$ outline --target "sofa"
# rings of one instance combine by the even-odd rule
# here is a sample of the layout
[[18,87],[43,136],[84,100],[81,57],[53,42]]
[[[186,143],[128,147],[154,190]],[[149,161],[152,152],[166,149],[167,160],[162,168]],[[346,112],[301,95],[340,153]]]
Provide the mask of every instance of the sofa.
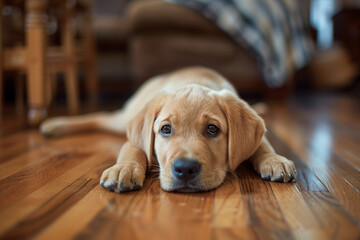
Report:
[[269,89],[265,84],[261,75],[254,56],[236,43],[226,34],[198,13],[186,7],[157,0],[134,1],[129,7],[128,12],[128,18],[130,30],[130,38],[129,45],[132,70],[135,81],[135,89],[148,78],[155,75],[165,73],[176,69],[188,66],[197,65],[209,67],[223,74],[236,88],[240,94],[245,93],[250,93],[271,94],[275,92],[289,93],[293,87],[293,82],[292,77],[288,80],[286,85],[279,89]]

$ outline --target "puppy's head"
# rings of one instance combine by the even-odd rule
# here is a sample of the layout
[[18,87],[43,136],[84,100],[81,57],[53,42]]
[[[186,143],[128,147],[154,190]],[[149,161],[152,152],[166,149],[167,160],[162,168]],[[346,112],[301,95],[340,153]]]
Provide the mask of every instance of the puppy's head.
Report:
[[163,189],[169,191],[191,192],[208,190],[218,187],[223,181],[228,170],[235,170],[240,163],[250,157],[258,147],[265,130],[264,122],[246,103],[227,90],[223,90],[219,92],[195,85],[189,87],[185,87],[173,93],[163,93],[152,100],[128,126],[127,133],[129,139],[133,145],[144,150],[147,156],[149,167],[157,158],[160,168],[160,182]]

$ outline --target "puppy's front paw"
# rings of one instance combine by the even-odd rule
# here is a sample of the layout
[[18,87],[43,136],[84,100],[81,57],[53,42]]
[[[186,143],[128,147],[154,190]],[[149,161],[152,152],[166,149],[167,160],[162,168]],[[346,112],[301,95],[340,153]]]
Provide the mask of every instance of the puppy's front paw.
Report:
[[296,171],[294,163],[286,158],[276,154],[270,153],[272,154],[265,154],[259,162],[260,163],[257,170],[263,179],[268,180],[274,181],[289,182],[295,182],[296,175]]
[[113,191],[117,193],[131,191],[140,189],[142,187],[145,177],[145,169],[137,164],[115,164],[115,165],[105,170],[102,175],[100,182],[101,186],[110,191]]

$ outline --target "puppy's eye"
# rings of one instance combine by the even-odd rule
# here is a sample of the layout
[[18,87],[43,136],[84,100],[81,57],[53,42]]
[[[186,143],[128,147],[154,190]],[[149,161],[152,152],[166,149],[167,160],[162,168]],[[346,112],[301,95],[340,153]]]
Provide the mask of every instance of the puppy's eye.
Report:
[[161,135],[166,137],[171,136],[172,132],[172,129],[170,125],[165,125],[161,128],[160,133]]
[[208,126],[206,130],[208,135],[208,136],[213,137],[217,136],[220,132],[220,129],[216,126],[211,124],[209,125]]

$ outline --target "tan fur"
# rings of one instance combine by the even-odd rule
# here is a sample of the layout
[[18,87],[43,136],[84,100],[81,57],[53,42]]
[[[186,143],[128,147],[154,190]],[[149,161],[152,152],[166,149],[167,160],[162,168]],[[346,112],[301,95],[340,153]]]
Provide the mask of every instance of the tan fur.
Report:
[[[127,132],[128,141],[121,150],[116,164],[103,172],[100,183],[103,187],[116,192],[122,192],[137,189],[142,186],[145,176],[145,168],[150,169],[151,164],[158,164],[160,169],[160,182],[163,189],[169,191],[201,191],[208,190],[218,187],[223,181],[228,170],[234,171],[240,163],[250,158],[256,171],[264,178],[269,180],[287,182],[293,180],[296,174],[294,164],[289,160],[276,154],[264,136],[266,130],[264,122],[258,114],[244,101],[238,97],[234,88],[219,74],[206,68],[192,67],[152,78],[140,88],[136,94],[131,98],[123,109],[113,113],[99,113],[75,117],[51,119],[42,124],[41,130],[45,135],[56,136],[95,129],[122,133]],[[197,180],[180,184],[171,170],[175,160],[180,158],[198,161],[202,167]],[[220,130],[219,134],[215,137],[210,137],[205,131],[209,124],[217,126]],[[171,136],[165,137],[160,134],[160,130],[165,125],[172,125],[173,132]]]

